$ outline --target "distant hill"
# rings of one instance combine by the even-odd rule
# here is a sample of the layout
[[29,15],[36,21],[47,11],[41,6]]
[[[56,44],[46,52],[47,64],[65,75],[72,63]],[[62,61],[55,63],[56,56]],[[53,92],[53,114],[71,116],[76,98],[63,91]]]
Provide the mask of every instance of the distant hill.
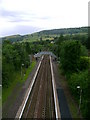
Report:
[[15,35],[3,37],[2,40],[10,40],[12,42],[25,41],[29,41],[30,42],[40,40],[40,37],[43,37],[44,40],[48,38],[49,35],[49,38],[51,34],[51,40],[53,36],[54,38],[54,35],[59,36],[57,35],[64,34],[75,34],[84,33],[88,33],[88,27],[80,27],[78,28],[67,28],[59,29],[45,30],[31,34],[23,35],[24,36],[20,35]]
[[59,29],[45,30],[39,32],[37,33],[41,35],[43,34],[50,35],[55,34],[59,35],[57,34],[71,34],[84,33],[88,33],[88,28],[86,27],[80,27],[78,28],[67,28]]
[[21,41],[23,38],[23,36],[19,35],[14,35],[10,36],[7,36],[2,38],[2,42],[4,40],[11,40],[9,41],[14,42]]

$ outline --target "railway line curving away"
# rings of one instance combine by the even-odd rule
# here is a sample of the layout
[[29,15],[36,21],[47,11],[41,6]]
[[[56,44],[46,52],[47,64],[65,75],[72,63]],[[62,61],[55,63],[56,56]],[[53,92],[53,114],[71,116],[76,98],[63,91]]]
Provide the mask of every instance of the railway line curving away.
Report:
[[[16,114],[20,116],[16,116],[16,118],[19,117],[19,119],[26,118],[45,118],[43,119],[47,118],[52,119],[60,118],[60,112],[58,106],[58,101],[56,93],[55,83],[54,78],[52,71],[53,71],[52,68],[51,57],[48,55],[44,55],[41,60],[37,71],[36,70],[36,74],[33,79],[34,83],[33,83],[31,91],[29,89],[29,94],[27,95],[26,100],[25,100],[23,105],[24,107],[20,108],[22,109],[18,111],[20,112]],[[52,80],[53,78],[53,82]]]

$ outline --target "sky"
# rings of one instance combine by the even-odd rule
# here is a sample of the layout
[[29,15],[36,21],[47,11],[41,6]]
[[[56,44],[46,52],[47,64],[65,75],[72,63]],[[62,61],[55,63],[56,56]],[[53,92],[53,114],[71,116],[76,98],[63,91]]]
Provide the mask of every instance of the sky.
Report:
[[64,28],[77,27],[88,26],[88,4],[89,0],[0,0],[0,37],[17,34],[21,34],[22,35],[26,34],[30,34],[38,31],[50,29],[55,29]]

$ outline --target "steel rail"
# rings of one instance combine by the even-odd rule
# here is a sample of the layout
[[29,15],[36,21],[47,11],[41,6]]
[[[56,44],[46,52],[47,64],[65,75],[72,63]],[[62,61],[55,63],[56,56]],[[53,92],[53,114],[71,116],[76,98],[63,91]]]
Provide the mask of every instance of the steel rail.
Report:
[[31,83],[30,86],[27,96],[27,98],[25,95],[25,99],[24,104],[23,102],[19,109],[17,113],[15,118],[18,118],[20,120],[22,116],[23,112],[27,102],[32,90],[37,76],[39,70],[44,56],[43,55],[40,61],[37,69]]

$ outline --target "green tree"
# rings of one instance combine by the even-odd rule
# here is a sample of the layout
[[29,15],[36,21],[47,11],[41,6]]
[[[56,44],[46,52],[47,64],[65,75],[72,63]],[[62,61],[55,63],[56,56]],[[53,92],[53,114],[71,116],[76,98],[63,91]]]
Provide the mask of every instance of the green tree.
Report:
[[62,67],[65,72],[73,72],[78,70],[78,63],[80,59],[81,49],[81,43],[79,41],[75,41],[70,40],[62,42],[61,47],[60,54],[60,58]]

